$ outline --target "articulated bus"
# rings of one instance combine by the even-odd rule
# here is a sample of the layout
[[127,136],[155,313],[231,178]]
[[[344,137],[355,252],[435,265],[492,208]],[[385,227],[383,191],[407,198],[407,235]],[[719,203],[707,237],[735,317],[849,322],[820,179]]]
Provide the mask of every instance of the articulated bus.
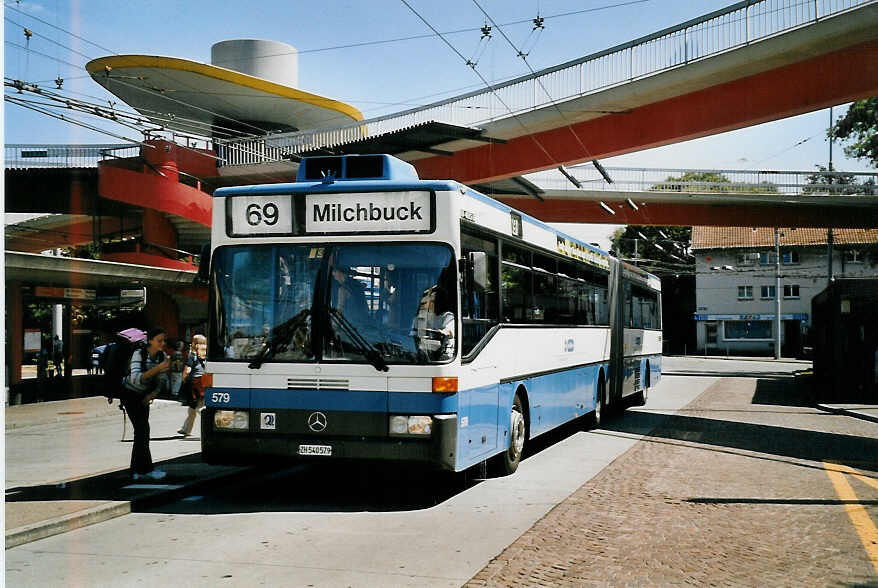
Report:
[[202,413],[202,455],[210,463],[252,463],[260,459],[376,459],[418,462],[457,472],[486,461],[501,475],[515,472],[528,441],[576,418],[599,423],[611,410],[642,402],[661,376],[661,296],[659,279],[455,181],[420,180],[412,165],[385,154],[303,158],[294,183],[222,188],[214,194],[212,242],[202,259],[202,278],[209,283],[208,353],[205,407]]

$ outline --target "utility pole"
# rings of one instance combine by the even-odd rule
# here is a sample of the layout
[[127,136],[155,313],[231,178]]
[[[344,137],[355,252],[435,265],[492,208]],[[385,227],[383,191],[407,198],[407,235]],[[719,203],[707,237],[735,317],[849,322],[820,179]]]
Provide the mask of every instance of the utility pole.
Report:
[[[833,228],[829,226],[827,236],[828,277],[828,286],[833,282],[833,242],[834,241]],[[830,106],[829,147],[829,159],[828,168],[829,172],[833,172],[833,137],[832,133],[833,119],[833,110]],[[832,176],[829,176],[828,180],[831,185],[832,182]]]
[[781,359],[781,353],[781,286],[780,263],[780,252],[779,247],[780,233],[779,229],[775,226],[775,241],[776,259],[775,263],[776,283],[775,310],[776,315],[775,320],[775,359]]
[[834,279],[833,274],[833,250],[834,236],[832,227],[829,227],[827,235],[827,245],[828,267],[828,285],[830,285]]

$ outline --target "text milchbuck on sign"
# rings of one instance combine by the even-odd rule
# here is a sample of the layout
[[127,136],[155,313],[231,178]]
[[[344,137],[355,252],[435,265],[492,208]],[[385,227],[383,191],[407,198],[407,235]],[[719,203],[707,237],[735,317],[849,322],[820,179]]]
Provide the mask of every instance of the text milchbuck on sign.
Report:
[[399,192],[334,194],[323,195],[311,194],[306,196],[306,232],[400,232],[425,232],[431,229],[431,213],[430,192],[422,191],[403,191]]

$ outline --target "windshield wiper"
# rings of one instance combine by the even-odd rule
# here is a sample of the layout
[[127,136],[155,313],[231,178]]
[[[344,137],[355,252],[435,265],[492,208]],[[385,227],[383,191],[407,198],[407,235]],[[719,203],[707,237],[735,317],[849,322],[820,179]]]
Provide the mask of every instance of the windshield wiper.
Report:
[[273,330],[272,335],[263,345],[263,346],[248,366],[251,369],[257,369],[274,354],[274,350],[286,346],[291,342],[297,331],[305,322],[311,313],[311,309],[306,308],[290,319],[279,325]]
[[336,308],[328,307],[329,316],[335,318],[339,324],[354,344],[357,349],[370,363],[377,371],[389,371],[389,367],[378,350],[367,341],[352,323],[339,312]]

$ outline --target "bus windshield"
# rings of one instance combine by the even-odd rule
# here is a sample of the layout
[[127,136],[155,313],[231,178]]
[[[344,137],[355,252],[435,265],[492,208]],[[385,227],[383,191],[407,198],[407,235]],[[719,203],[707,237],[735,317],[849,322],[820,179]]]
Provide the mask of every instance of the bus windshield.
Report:
[[265,362],[343,362],[370,363],[378,369],[386,369],[386,363],[421,364],[450,361],[456,353],[457,280],[453,252],[448,245],[416,243],[365,244],[353,243],[332,245],[257,245],[220,247],[214,253],[211,286],[209,355],[211,359],[249,361],[254,368]]

